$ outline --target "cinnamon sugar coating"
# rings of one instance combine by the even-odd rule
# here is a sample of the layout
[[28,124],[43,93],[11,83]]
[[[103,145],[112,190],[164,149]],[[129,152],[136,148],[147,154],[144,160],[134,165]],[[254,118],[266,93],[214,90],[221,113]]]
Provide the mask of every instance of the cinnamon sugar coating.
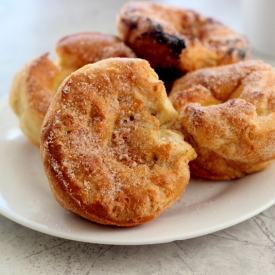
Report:
[[59,40],[56,46],[56,51],[59,58],[58,62],[60,66],[64,69],[68,70],[70,73],[88,64],[112,57],[135,57],[134,52],[128,47],[124,43],[121,39],[115,36],[107,34],[103,34],[98,32],[83,32],[66,36]]
[[56,48],[59,60],[57,64],[50,59],[46,53],[27,63],[15,76],[10,91],[10,103],[13,110],[20,120],[20,126],[25,135],[36,145],[39,146],[40,140],[40,132],[42,123],[50,103],[58,87],[67,76],[72,72],[89,63],[93,63],[99,60],[111,57],[135,57],[133,51],[129,48],[118,38],[111,35],[94,32],[88,32],[84,33],[79,33],[67,36],[58,41]]
[[195,160],[190,163],[190,170],[192,175],[199,177],[217,180],[223,180],[239,178],[251,173],[259,171],[270,165],[275,158],[275,69],[261,61],[251,60],[214,68],[203,69],[189,73],[175,82],[169,97],[173,105],[180,115],[176,125],[184,134],[186,139],[194,148],[198,156]]
[[140,57],[148,60],[151,65],[154,69],[166,69],[171,72],[177,74],[195,70],[201,68],[234,63],[248,58],[250,54],[250,47],[248,41],[245,36],[237,33],[220,22],[212,18],[206,17],[199,13],[192,10],[160,4],[136,1],[132,1],[125,4],[117,15],[117,26],[120,36],[136,53]]
[[120,226],[132,226],[152,220],[175,201],[182,193],[188,183],[190,174],[188,164],[196,155],[192,147],[183,140],[182,136],[169,128],[175,121],[178,115],[167,97],[163,84],[145,60],[125,58],[111,58],[83,67],[75,72],[63,82],[52,102],[44,121],[41,133],[41,154],[47,176],[53,193],[58,202],[67,209],[85,218],[99,223]]

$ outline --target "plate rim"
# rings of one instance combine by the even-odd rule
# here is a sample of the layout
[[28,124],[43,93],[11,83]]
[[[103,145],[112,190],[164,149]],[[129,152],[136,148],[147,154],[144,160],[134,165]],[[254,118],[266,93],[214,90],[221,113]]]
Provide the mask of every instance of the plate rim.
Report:
[[[235,218],[234,220],[226,221],[218,225],[211,227],[194,231],[187,234],[181,234],[171,235],[164,237],[156,237],[152,239],[146,239],[141,240],[129,239],[121,240],[123,239],[113,239],[111,242],[109,237],[105,241],[102,237],[100,240],[96,237],[90,236],[90,238],[86,238],[81,236],[76,236],[64,231],[54,230],[43,225],[33,221],[21,216],[17,213],[13,211],[2,207],[1,200],[3,200],[1,193],[1,183],[0,185],[0,214],[12,221],[24,226],[35,231],[43,233],[49,235],[69,240],[91,243],[114,245],[144,245],[166,243],[178,240],[182,240],[189,239],[202,236],[216,232],[230,227],[240,223],[251,218],[256,215],[262,212],[270,207],[275,204],[275,196],[271,199],[256,209],[247,213],[248,214]],[[1,98],[0,99],[0,112],[5,111],[6,107],[8,109],[6,111],[12,113],[10,106],[9,108],[8,97],[6,96]],[[17,119],[13,113],[14,118]],[[122,229],[119,227],[118,231]],[[104,227],[104,225],[98,225]],[[18,129],[20,127],[17,125]],[[142,225],[137,226],[141,227]],[[1,123],[1,116],[0,121]]]

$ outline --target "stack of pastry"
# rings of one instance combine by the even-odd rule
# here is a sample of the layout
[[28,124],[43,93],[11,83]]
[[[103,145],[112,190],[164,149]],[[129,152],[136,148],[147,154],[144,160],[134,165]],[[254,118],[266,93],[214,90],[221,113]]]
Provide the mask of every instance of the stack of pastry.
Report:
[[[57,65],[45,54],[29,62],[15,76],[10,93],[10,104],[19,118],[22,130],[31,141],[40,147],[42,159],[53,195],[63,207],[87,219],[103,224],[122,226],[133,226],[152,220],[179,198],[188,184],[191,175],[202,178],[217,180],[232,180],[263,169],[272,163],[275,157],[275,70],[264,62],[249,60],[250,48],[247,39],[214,19],[206,17],[194,11],[163,5],[136,1],[127,3],[122,7],[117,16],[117,27],[120,38],[111,35],[96,33],[81,33],[68,36],[58,41],[56,49],[59,59]],[[165,90],[163,80],[173,80],[170,93]]]

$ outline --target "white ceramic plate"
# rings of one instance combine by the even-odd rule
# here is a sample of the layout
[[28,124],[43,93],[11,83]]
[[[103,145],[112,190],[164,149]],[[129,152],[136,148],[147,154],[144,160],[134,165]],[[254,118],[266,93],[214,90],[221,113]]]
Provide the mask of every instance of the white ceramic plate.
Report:
[[0,103],[0,213],[10,219],[29,228],[51,235],[73,240],[94,243],[128,245],[136,245],[162,243],[177,240],[181,240],[200,236],[223,229],[241,222],[261,212],[275,203],[275,164],[262,172],[231,182],[216,182],[197,180],[191,180],[186,191],[180,199],[153,221],[146,224],[130,228],[119,228],[99,225],[83,219],[63,209],[54,199],[49,188],[40,158],[39,149],[31,144],[22,133],[18,126],[18,120],[13,114],[9,106],[8,101],[5,97]]

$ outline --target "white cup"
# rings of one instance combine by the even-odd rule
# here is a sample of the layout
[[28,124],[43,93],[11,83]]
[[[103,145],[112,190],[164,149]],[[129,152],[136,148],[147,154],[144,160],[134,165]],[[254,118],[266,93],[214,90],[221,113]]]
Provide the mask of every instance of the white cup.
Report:
[[275,0],[242,0],[242,12],[244,32],[247,36],[250,41],[252,49],[256,53],[263,54],[269,56],[275,57]]

